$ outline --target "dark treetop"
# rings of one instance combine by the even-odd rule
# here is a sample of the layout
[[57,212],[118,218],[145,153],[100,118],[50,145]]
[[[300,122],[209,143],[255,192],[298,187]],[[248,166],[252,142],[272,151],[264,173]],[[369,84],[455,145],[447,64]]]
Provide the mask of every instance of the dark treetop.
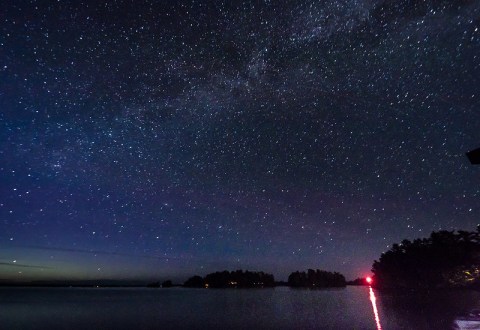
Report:
[[420,288],[443,287],[480,287],[480,225],[475,232],[461,231],[446,231],[432,232],[429,238],[410,240],[404,240],[399,244],[394,244],[390,250],[382,254],[379,260],[374,262],[372,272],[375,274],[373,284],[379,287],[413,287]]
[[337,272],[330,272],[322,270],[316,269],[318,270],[308,269],[307,272],[301,272],[297,271],[290,274],[288,278],[288,285],[292,287],[324,288],[333,287],[346,287],[346,282],[345,277],[341,274]]
[[229,271],[218,272],[207,274],[203,279],[199,276],[194,276],[188,279],[184,284],[185,287],[226,288],[255,288],[272,287],[275,285],[274,276],[263,272],[255,272],[238,270],[229,272]]

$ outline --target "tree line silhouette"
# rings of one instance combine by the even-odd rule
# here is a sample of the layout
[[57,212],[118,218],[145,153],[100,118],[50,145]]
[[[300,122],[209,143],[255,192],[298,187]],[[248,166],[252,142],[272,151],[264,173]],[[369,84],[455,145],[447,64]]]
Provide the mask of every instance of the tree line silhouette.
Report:
[[322,288],[335,287],[342,287],[346,286],[345,276],[337,272],[331,272],[320,270],[314,270],[310,269],[305,272],[301,272],[297,271],[290,274],[287,283],[282,282],[276,283],[272,274],[261,272],[255,272],[239,270],[230,272],[226,271],[211,273],[203,277],[196,275],[189,278],[183,285],[184,287],[197,288],[249,288],[272,287],[279,285],[287,285],[293,287]]
[[[321,288],[336,287],[343,287],[347,285],[370,285],[380,288],[431,288],[464,287],[480,289],[480,224],[475,231],[448,231],[444,230],[431,233],[430,237],[411,241],[406,239],[397,244],[393,244],[391,248],[380,256],[379,260],[375,260],[372,267],[373,279],[367,278],[358,278],[347,283],[344,276],[340,273],[309,269],[305,272],[295,271],[290,274],[287,283],[281,282],[276,283],[272,274],[239,270],[230,272],[226,271],[211,273],[203,277],[197,275],[189,278],[183,285],[184,287],[201,288],[246,288],[269,287],[286,284],[291,287]],[[160,286],[165,287],[173,286],[171,281],[166,281]],[[159,287],[159,282],[153,285]]]
[[341,274],[337,272],[330,272],[317,269],[318,270],[308,269],[307,272],[301,272],[297,271],[293,273],[292,272],[288,278],[288,285],[291,287],[300,287],[317,288],[340,287],[346,287],[346,282],[345,277]]
[[378,287],[402,287],[425,288],[454,287],[480,287],[480,225],[476,231],[444,231],[432,232],[430,237],[411,241],[406,239],[399,244],[394,244],[390,250],[382,254],[379,259],[374,261],[372,269],[374,276],[374,285]]
[[184,283],[184,287],[203,288],[203,287],[210,288],[242,288],[271,287],[275,286],[274,275],[261,272],[255,272],[239,270],[235,271],[226,271],[211,273],[207,275],[203,278],[197,275],[190,278]]

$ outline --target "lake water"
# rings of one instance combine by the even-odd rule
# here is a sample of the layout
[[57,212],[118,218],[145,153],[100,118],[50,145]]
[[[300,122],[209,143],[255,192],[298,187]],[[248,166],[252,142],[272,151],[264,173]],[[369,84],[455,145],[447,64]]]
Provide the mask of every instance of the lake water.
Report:
[[113,288],[0,288],[0,329],[193,329],[251,329],[262,328],[287,329],[449,329],[454,317],[480,306],[480,293],[469,291],[442,291],[419,294],[405,292],[381,292],[365,287],[348,287],[344,289],[320,290],[302,290],[281,287],[273,289],[238,289],[226,290],[173,288],[169,289]]

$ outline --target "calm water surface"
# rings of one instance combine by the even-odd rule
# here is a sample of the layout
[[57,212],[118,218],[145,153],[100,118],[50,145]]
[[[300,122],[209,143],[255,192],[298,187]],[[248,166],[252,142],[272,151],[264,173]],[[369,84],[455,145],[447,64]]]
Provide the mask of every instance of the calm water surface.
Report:
[[454,317],[480,306],[480,293],[468,291],[445,291],[416,294],[405,292],[381,292],[365,287],[347,287],[346,289],[324,290],[300,290],[285,288],[246,290],[218,290],[171,288],[173,289],[105,288],[101,289],[79,288],[0,288],[0,329],[189,329],[254,329],[259,328],[294,329],[449,329]]

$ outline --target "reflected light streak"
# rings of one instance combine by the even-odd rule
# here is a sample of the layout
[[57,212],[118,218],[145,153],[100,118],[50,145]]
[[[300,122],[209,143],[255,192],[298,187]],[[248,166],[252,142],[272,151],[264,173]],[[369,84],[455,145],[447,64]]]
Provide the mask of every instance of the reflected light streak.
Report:
[[376,298],[374,293],[372,287],[369,287],[369,292],[370,300],[372,304],[374,315],[375,320],[377,328],[377,330],[382,330],[381,323],[380,325],[380,320],[376,304]]

